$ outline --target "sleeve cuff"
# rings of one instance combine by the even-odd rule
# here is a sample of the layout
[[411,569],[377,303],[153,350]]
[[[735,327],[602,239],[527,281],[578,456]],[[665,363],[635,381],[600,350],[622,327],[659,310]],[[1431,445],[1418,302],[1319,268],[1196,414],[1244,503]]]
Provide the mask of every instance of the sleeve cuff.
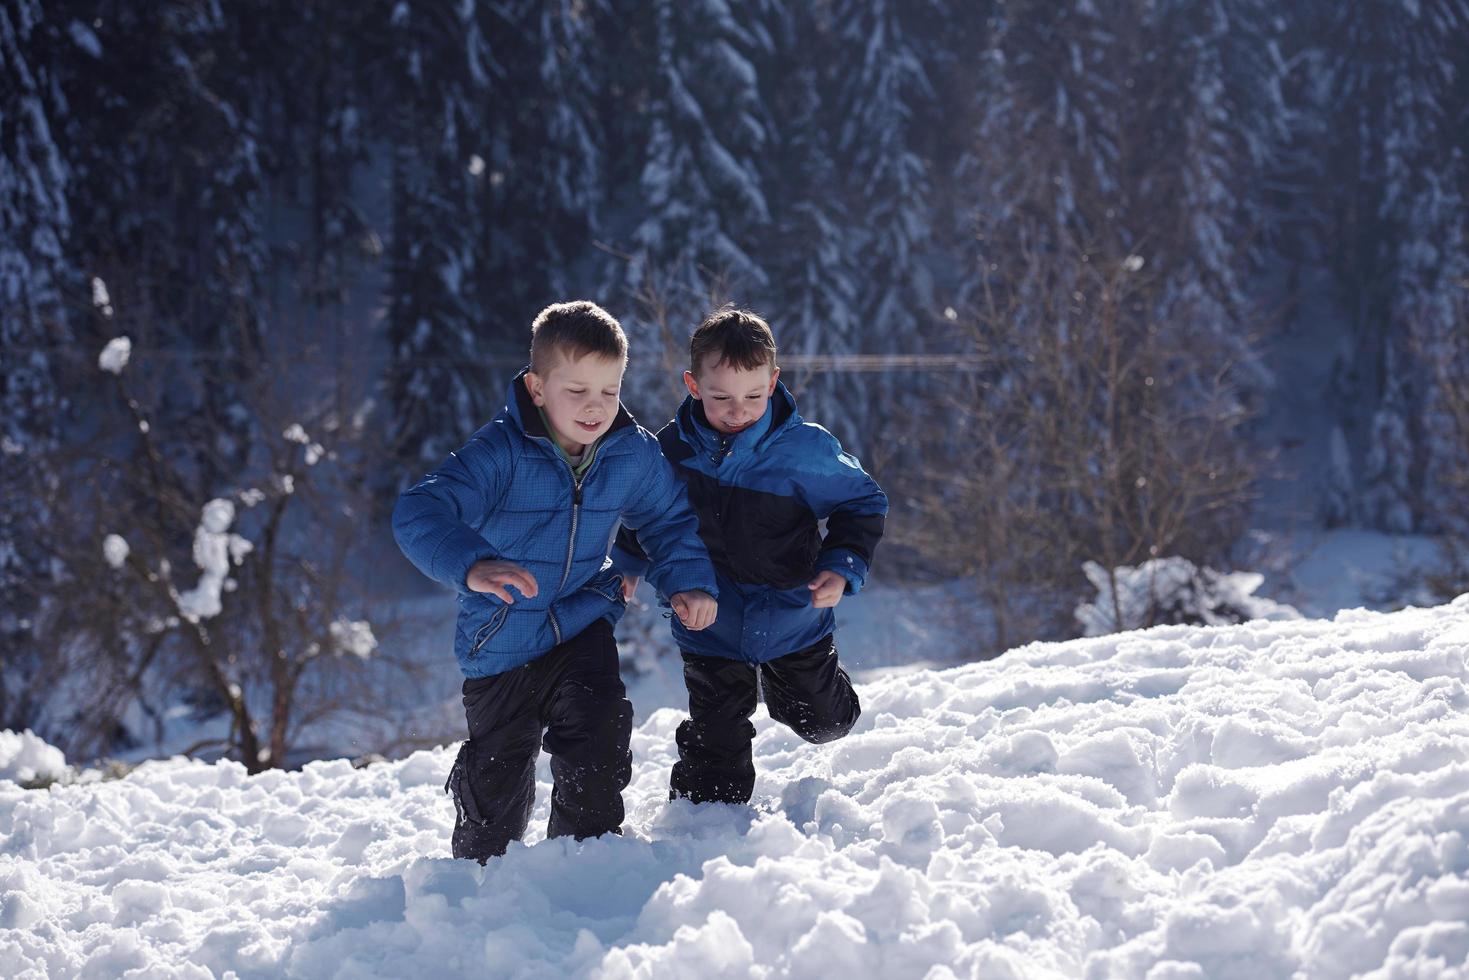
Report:
[[836,549],[822,554],[816,565],[816,571],[833,571],[843,576],[847,583],[845,595],[855,595],[863,588],[868,570],[867,564],[856,554],[846,549]]
[[666,598],[684,592],[695,590],[703,591],[717,599],[719,591],[712,567],[707,561],[685,561],[677,563],[671,568],[665,566],[657,577],[658,581],[652,583],[659,594]]

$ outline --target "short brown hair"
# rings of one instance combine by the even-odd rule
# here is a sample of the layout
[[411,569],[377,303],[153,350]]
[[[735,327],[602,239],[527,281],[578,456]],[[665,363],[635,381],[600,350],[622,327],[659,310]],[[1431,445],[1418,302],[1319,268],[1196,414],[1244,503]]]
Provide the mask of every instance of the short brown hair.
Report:
[[532,323],[531,370],[542,375],[556,365],[552,355],[576,359],[591,353],[626,363],[628,347],[626,336],[617,320],[596,303],[584,300],[553,304],[540,311]]
[[756,313],[727,304],[708,314],[695,330],[690,342],[690,372],[697,376],[704,358],[709,355],[717,355],[711,366],[727,363],[740,370],[751,370],[764,366],[775,367],[777,348],[771,329],[766,321]]

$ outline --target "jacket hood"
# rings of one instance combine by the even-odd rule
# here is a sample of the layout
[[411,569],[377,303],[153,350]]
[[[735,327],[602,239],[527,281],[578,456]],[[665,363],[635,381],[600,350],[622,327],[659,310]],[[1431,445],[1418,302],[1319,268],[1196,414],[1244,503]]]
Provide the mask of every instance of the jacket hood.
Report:
[[[738,433],[731,437],[724,436],[712,427],[707,418],[702,403],[691,395],[686,395],[676,414],[675,421],[687,441],[694,445],[716,448],[726,438],[737,440],[745,433]],[[801,424],[803,420],[798,414],[794,397],[782,382],[778,381],[767,407],[767,413],[770,417],[768,425],[757,438],[755,448],[759,447],[785,429]]]

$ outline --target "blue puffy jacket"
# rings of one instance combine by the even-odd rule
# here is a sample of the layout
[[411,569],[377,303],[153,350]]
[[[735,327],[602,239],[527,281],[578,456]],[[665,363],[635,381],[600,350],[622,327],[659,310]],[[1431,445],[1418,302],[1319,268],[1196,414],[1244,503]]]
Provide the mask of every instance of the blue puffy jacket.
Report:
[[[665,596],[699,588],[717,597],[717,584],[682,482],[676,479],[652,434],[636,424],[622,406],[578,485],[524,387],[524,370],[512,382],[506,408],[439,467],[401,495],[393,513],[393,533],[403,553],[426,575],[457,590],[459,607],[454,653],[467,677],[491,676],[524,665],[603,617],[615,623],[625,610],[620,575],[612,566],[606,551],[619,522],[638,531],[654,559],[648,578]],[[496,596],[468,591],[465,578],[471,566],[483,559],[503,559],[521,566],[535,576],[539,594],[508,605]]]
[[[819,571],[831,569],[846,577],[849,596],[862,588],[889,509],[886,495],[829,431],[798,416],[793,395],[779,382],[763,417],[755,425],[730,437],[709,426],[700,402],[687,396],[674,418],[658,434],[659,445],[688,489],[702,538],[715,565],[720,590],[717,622],[701,632],[689,632],[673,617],[673,634],[680,647],[688,652],[759,663],[807,648],[834,630],[834,610],[814,608],[807,585]],[[648,568],[645,534],[621,531],[612,553],[615,568],[639,576]],[[817,524],[827,521],[824,538]],[[667,595],[649,575],[661,595]]]

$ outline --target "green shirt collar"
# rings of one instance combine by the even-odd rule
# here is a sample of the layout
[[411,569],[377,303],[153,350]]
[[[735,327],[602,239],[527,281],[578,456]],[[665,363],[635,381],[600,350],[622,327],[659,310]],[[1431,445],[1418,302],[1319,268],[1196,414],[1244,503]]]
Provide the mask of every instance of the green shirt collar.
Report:
[[542,408],[537,405],[537,411],[545,428],[549,438],[559,457],[563,459],[573,471],[574,476],[579,478],[584,475],[591,464],[600,445],[601,438],[588,446],[582,456],[580,463],[573,463],[570,457],[555,438],[554,429]]

